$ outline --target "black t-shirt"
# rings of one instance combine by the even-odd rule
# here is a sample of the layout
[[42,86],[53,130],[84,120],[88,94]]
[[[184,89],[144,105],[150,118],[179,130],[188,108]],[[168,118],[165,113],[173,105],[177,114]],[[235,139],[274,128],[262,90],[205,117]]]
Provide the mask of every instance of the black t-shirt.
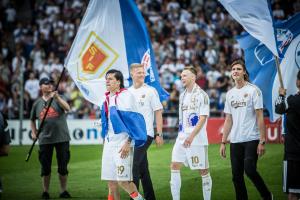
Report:
[[284,99],[282,96],[278,98],[280,99],[276,102],[275,108],[276,113],[281,114],[287,113],[286,114],[286,127],[287,129],[285,137],[284,135],[285,141],[284,140],[285,148],[285,158],[288,160],[300,160],[300,94],[298,93],[294,95],[290,95],[287,99],[287,105],[288,103],[287,109],[285,105]]

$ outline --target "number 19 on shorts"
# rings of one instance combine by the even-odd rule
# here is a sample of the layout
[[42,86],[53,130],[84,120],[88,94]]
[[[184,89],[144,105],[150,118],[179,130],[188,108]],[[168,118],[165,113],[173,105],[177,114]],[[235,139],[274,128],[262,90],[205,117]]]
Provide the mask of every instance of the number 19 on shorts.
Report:
[[122,175],[125,169],[126,168],[122,165],[118,166],[117,165],[117,169],[118,175]]

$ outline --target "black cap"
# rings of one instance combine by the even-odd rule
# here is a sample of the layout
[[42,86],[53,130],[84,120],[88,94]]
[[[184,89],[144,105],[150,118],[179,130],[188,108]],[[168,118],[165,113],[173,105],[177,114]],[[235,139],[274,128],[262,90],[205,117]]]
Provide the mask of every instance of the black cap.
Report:
[[299,70],[297,75],[297,79],[300,80],[300,70]]
[[54,82],[53,80],[46,77],[42,78],[39,82],[39,84],[40,86],[44,84],[46,85],[51,84],[55,83]]

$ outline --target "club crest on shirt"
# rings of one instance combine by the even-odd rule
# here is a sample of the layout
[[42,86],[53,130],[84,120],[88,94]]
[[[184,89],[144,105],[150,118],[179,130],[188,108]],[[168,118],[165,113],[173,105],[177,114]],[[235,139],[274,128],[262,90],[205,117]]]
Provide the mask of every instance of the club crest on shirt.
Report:
[[244,95],[244,98],[247,98],[249,96],[246,92]]
[[199,119],[198,115],[195,113],[191,113],[188,117],[188,122],[189,126],[195,126],[197,123]]

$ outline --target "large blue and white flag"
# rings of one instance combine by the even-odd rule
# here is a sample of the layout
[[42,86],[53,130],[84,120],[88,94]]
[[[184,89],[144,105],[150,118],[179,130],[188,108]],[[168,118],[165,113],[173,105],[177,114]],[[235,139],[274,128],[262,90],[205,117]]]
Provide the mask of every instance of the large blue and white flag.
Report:
[[[279,80],[275,63],[275,59],[270,50],[262,43],[247,33],[237,38],[240,45],[244,50],[246,67],[250,75],[250,80],[262,90],[263,95],[264,105],[269,112],[271,122],[276,120],[281,116],[275,113],[275,102],[278,96],[278,90],[280,86]],[[300,12],[287,20],[275,23],[275,27],[277,30],[277,46],[280,48],[284,58],[280,59],[280,65],[284,86],[287,90],[287,95],[293,94],[297,92],[296,83],[296,75],[300,68],[300,25]]]
[[90,0],[89,4],[69,53],[65,61],[65,65],[69,73],[85,98],[96,105],[100,106],[104,99],[105,87],[105,73],[110,69],[115,69],[119,70],[123,73],[125,80],[125,86],[129,86],[129,66],[133,63],[142,63],[146,71],[146,77],[145,82],[156,88],[161,100],[167,100],[168,94],[160,85],[154,54],[146,26],[143,18],[134,1],[132,0]]
[[271,8],[269,0],[251,0],[247,1],[243,0],[219,0],[220,2],[235,20],[236,20],[242,25],[245,30],[255,38],[263,43],[272,53],[278,57],[281,55],[277,48],[276,43],[276,39],[273,24],[273,20]]

